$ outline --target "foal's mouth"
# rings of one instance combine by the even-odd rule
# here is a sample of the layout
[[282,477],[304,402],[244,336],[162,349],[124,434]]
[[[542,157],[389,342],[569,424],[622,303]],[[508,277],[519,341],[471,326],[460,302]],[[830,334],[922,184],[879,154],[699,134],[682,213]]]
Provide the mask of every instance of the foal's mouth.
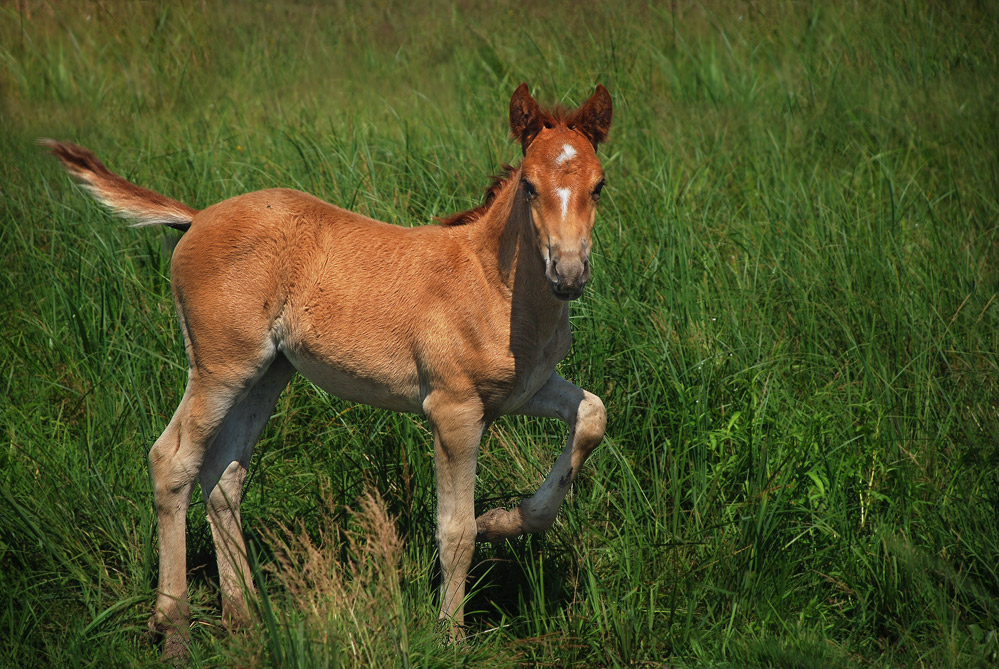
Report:
[[583,253],[582,257],[575,256],[546,257],[545,276],[555,297],[564,301],[571,301],[580,297],[590,277],[590,265],[588,257]]
[[555,282],[549,281],[550,288],[555,297],[563,301],[571,301],[579,298],[583,294],[585,283],[577,286],[573,286],[569,287],[565,286],[560,286]]

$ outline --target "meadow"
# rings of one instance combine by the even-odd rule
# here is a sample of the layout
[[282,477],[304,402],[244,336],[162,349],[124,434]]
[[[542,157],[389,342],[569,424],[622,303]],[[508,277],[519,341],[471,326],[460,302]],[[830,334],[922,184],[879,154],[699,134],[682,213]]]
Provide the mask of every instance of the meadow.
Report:
[[[479,545],[470,582],[469,639],[448,647],[436,624],[433,443],[424,419],[340,402],[298,377],[283,395],[254,455],[242,514],[260,593],[254,628],[232,637],[221,626],[213,547],[199,491],[192,504],[188,552],[193,610],[192,664],[266,666],[993,666],[999,659],[999,25],[989,2],[955,1],[573,3],[389,2],[55,2],[23,0],[0,8],[0,666],[154,666],[160,650],[146,635],[157,573],[156,531],[146,453],[173,413],[186,381],[186,362],[169,290],[170,252],[179,232],[131,229],[90,200],[34,142],[40,136],[78,142],[130,180],[200,208],[251,189],[292,186],[381,220],[414,226],[477,205],[492,173],[521,155],[506,126],[510,94],[524,80],[540,101],[579,104],[602,82],[615,100],[614,125],[600,154],[608,177],[596,226],[592,281],[572,308],[575,343],[559,372],[605,400],[608,436],[582,470],[553,530],[500,546]],[[561,448],[565,428],[554,421],[506,418],[491,426],[479,460],[477,511],[514,503],[537,488]]]

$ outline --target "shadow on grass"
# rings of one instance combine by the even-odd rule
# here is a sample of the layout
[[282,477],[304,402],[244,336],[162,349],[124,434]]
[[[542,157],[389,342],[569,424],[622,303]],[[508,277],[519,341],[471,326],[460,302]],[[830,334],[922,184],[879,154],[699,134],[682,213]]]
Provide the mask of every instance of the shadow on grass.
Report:
[[517,636],[541,635],[547,632],[547,620],[557,613],[566,611],[572,603],[574,592],[574,575],[579,569],[571,553],[559,550],[542,533],[494,545],[478,544],[475,558],[469,574],[469,595],[466,607],[466,623],[472,632],[489,630],[501,626],[509,626],[510,632]]

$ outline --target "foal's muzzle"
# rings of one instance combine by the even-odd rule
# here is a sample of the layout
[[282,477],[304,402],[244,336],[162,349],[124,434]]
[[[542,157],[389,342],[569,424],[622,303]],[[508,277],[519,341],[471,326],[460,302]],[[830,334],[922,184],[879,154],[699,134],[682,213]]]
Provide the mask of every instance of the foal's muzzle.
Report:
[[579,253],[575,254],[566,254],[552,255],[546,270],[546,277],[553,293],[558,299],[567,301],[576,299],[581,296],[584,288],[590,276],[590,266],[587,254]]

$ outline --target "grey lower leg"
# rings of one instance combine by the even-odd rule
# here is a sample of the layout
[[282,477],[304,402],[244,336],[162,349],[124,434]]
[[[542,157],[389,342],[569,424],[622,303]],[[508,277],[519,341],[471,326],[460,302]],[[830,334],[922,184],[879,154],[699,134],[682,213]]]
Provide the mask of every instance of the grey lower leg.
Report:
[[200,478],[217,555],[223,611],[223,622],[230,627],[244,626],[249,620],[245,594],[254,592],[241,525],[240,509],[245,481],[253,448],[272,412],[278,398],[294,372],[293,367],[280,355],[263,376],[229,414],[205,459]]

